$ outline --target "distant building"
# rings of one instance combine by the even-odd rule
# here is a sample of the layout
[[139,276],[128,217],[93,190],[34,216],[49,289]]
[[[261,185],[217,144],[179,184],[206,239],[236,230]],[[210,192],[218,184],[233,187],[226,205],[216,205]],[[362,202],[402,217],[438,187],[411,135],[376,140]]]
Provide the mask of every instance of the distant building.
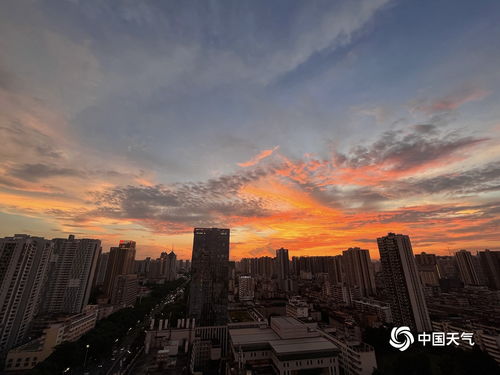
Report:
[[194,317],[199,326],[209,326],[225,324],[227,321],[227,314],[229,279],[228,263],[229,259],[230,229],[208,228],[194,228],[194,235],[191,270],[192,272],[192,278],[190,287],[189,316]]
[[487,281],[487,284],[491,289],[500,290],[500,251],[491,251],[487,249],[484,251],[480,251],[478,254],[480,263]]
[[409,236],[400,234],[389,233],[388,235],[377,239],[380,255],[380,259],[385,283],[385,287],[389,297],[392,315],[395,325],[400,326],[408,326],[413,330],[420,332],[425,331],[430,331],[432,328],[422,286],[417,269]]
[[293,318],[305,318],[309,317],[309,307],[308,303],[299,296],[295,296],[290,298],[286,306],[286,315]]
[[281,249],[276,250],[276,267],[279,286],[280,290],[287,291],[289,290],[289,285],[288,281],[290,273],[289,270],[289,259],[288,250],[283,248],[279,248]]
[[134,305],[138,295],[139,290],[138,279],[136,274],[128,274],[126,275],[118,275],[115,280],[115,284],[112,292],[111,299],[111,304],[115,306],[120,306],[125,307]]
[[101,244],[100,240],[92,239],[76,239],[72,234],[66,239],[53,239],[54,247],[49,266],[49,276],[44,288],[44,293],[40,309],[40,313],[81,313],[87,304],[90,296],[98,259],[101,249]]
[[110,249],[104,284],[104,291],[108,297],[111,297],[117,276],[120,275],[133,274],[134,270],[134,264],[136,252],[136,245],[135,241],[127,241],[121,240],[118,247],[113,247]]
[[439,274],[439,279],[445,279],[458,280],[459,276],[459,273],[455,256],[436,256],[436,258]]
[[339,283],[344,281],[344,272],[342,268],[342,255],[336,256],[308,256],[292,257],[292,274],[303,279],[305,277],[316,278],[318,274],[328,274],[328,278],[331,283]]
[[176,279],[177,271],[177,255],[172,251],[169,253],[163,252],[160,257],[161,263],[161,274],[163,278],[167,281],[171,281]]
[[415,259],[420,278],[423,285],[428,286],[439,286],[439,275],[436,254],[428,254],[423,252],[420,254],[416,254]]
[[53,242],[39,237],[33,237],[23,234],[17,234],[12,237],[6,237],[0,240],[0,353],[24,342],[33,320],[39,309],[39,304],[47,274],[50,257],[53,249]]
[[353,300],[353,307],[358,311],[365,313],[371,314],[377,316],[380,322],[387,323],[391,323],[393,322],[391,310],[389,305],[383,302],[371,299],[364,299],[360,300]]
[[97,269],[95,273],[95,281],[94,285],[98,286],[102,286],[104,284],[107,266],[107,265],[109,258],[109,252],[105,253],[101,253],[99,256],[97,264]]
[[469,251],[465,250],[461,250],[457,252],[456,251],[455,256],[459,271],[460,278],[465,285],[481,285],[480,279],[476,268],[474,259],[472,255]]
[[251,276],[240,276],[239,279],[239,285],[238,289],[239,299],[241,301],[250,301],[254,299],[254,291],[255,287],[254,280]]
[[370,255],[368,250],[357,248],[350,248],[344,252],[343,250],[342,261],[347,284],[351,287],[357,286],[362,297],[366,297],[375,295],[376,288],[375,285],[375,280]]

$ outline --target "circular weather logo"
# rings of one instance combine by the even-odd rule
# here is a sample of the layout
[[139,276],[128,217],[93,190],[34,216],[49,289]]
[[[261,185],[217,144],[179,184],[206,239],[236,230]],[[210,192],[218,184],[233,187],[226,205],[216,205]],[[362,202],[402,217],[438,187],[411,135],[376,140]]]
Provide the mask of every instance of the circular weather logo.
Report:
[[405,326],[400,327],[394,327],[391,332],[390,345],[400,350],[401,351],[405,351],[410,345],[414,343],[414,338],[411,332],[409,327]]

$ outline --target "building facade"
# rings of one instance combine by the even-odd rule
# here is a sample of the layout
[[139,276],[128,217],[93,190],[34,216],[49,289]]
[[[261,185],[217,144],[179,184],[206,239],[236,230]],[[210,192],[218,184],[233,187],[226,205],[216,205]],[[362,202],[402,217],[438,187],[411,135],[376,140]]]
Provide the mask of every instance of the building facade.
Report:
[[47,274],[50,257],[53,249],[53,242],[40,237],[32,237],[22,234],[17,234],[12,237],[6,237],[0,240],[0,353],[5,351],[24,342],[33,320],[39,309],[39,304]]
[[481,284],[480,280],[475,264],[472,254],[466,250],[461,250],[455,253],[456,261],[459,271],[460,278],[465,285],[479,285]]
[[40,311],[42,313],[80,313],[87,304],[89,299],[99,256],[101,248],[101,244],[100,240],[90,239],[76,239],[71,234],[68,239],[53,239],[54,247],[49,266],[49,277],[45,286]]
[[108,297],[111,297],[114,286],[118,275],[134,274],[134,265],[136,250],[136,245],[135,241],[127,241],[121,240],[118,247],[113,247],[110,249],[104,284],[104,291]]
[[342,261],[344,269],[346,283],[351,287],[357,286],[362,297],[374,296],[376,291],[375,280],[370,255],[368,250],[357,248],[350,248],[344,252],[343,250]]
[[383,276],[385,281],[385,287],[388,293],[393,320],[395,325],[400,326],[407,326],[414,330],[419,332],[426,331],[430,331],[432,328],[422,286],[417,269],[409,236],[400,234],[389,233],[388,235],[377,239]]
[[192,259],[191,267],[192,273],[192,277],[190,289],[189,310],[189,315],[195,318],[198,326],[209,326],[225,324],[227,321],[227,314],[229,279],[229,272],[228,265],[229,259],[230,229],[208,228],[195,228],[194,233]]

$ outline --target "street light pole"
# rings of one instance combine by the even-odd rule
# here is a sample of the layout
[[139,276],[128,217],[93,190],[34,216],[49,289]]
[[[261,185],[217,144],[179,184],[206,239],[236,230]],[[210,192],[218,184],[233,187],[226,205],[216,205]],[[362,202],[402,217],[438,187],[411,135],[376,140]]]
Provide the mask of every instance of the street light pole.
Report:
[[90,346],[88,343],[86,346],[85,358],[84,359],[83,369],[85,372],[86,366],[87,358],[88,354],[88,351]]

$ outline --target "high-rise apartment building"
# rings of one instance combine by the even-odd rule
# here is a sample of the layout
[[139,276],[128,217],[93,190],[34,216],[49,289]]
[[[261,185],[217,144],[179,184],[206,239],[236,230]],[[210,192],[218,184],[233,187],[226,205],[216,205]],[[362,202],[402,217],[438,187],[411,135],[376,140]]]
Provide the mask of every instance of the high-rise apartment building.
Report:
[[172,250],[170,253],[164,252],[160,255],[161,267],[161,275],[168,281],[175,280],[177,271],[177,258],[175,253]]
[[228,289],[229,285],[229,273],[228,269],[230,237],[230,229],[208,228],[194,228],[194,235],[191,269],[192,273],[192,277],[190,289],[189,312],[190,316],[195,318],[198,326],[208,326],[221,325],[227,322]]
[[500,290],[500,251],[491,251],[487,249],[478,253],[479,258],[481,266],[484,272],[485,278],[486,276],[488,286],[492,289]]
[[382,272],[384,277],[386,290],[390,301],[391,311],[395,325],[400,326],[408,326],[413,330],[420,332],[425,331],[430,331],[432,327],[422,287],[418,273],[409,236],[400,234],[389,233],[388,235],[377,239],[380,257]]
[[455,257],[453,256],[436,256],[437,265],[440,279],[459,279],[459,273]]
[[139,289],[137,274],[127,274],[123,275],[117,275],[111,297],[111,304],[117,306],[121,306],[125,307],[129,306],[133,306],[137,298]]
[[113,247],[110,249],[104,284],[104,291],[108,297],[111,297],[114,286],[116,281],[116,277],[119,275],[133,274],[134,270],[134,265],[136,250],[136,245],[135,241],[129,241],[121,240],[118,247]]
[[319,274],[328,274],[329,281],[333,284],[342,282],[344,279],[342,267],[342,255],[336,256],[306,256],[292,257],[292,271],[291,273],[298,277],[301,275],[310,274],[311,277],[315,277]]
[[455,256],[459,272],[460,278],[465,285],[479,285],[481,284],[480,280],[472,254],[466,250],[461,250],[457,252],[456,251]]
[[94,281],[95,279],[94,285],[98,286],[102,286],[104,284],[107,267],[108,262],[109,258],[109,252],[105,252],[107,253],[101,253],[99,256],[97,264],[97,268],[95,274]]
[[375,279],[371,262],[369,251],[365,249],[355,248],[350,248],[344,252],[343,250],[342,263],[344,268],[345,280],[348,286],[353,287],[359,287],[359,292],[362,297],[366,297],[375,295]]
[[420,254],[416,254],[415,259],[418,271],[423,285],[428,286],[439,286],[439,275],[436,255],[423,252]]
[[276,261],[277,275],[279,280],[285,280],[289,278],[289,260],[288,249],[281,248],[277,250],[276,251]]
[[101,249],[101,244],[100,240],[92,239],[76,239],[72,234],[66,239],[53,239],[54,247],[49,266],[49,276],[46,284],[44,288],[44,294],[40,310],[43,313],[81,313],[88,302],[91,291],[98,259]]
[[6,237],[0,240],[0,353],[20,344],[24,341],[33,319],[37,313],[44,283],[47,275],[47,271],[53,244],[50,240],[38,237],[31,237],[27,235],[17,234],[12,237]]
[[242,301],[250,301],[254,299],[254,291],[255,287],[254,280],[251,276],[245,275],[239,277],[239,284],[238,288],[239,300]]

